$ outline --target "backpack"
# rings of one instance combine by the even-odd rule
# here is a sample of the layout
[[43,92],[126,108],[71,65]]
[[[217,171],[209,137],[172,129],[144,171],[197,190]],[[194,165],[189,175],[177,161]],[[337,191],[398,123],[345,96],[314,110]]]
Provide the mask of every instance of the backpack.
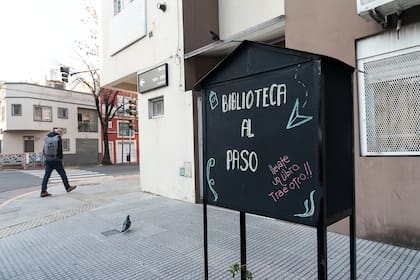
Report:
[[44,147],[43,149],[46,159],[56,159],[57,157],[58,151],[57,153],[58,148],[59,136],[57,135],[51,137],[47,136],[44,143]]

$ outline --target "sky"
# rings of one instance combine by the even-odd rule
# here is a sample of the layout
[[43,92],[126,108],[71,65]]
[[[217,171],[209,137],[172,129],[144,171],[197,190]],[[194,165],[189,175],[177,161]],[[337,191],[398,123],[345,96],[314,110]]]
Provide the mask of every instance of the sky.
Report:
[[[82,67],[77,48],[76,40],[84,42],[88,41],[88,28],[81,20],[88,17],[84,9],[86,3],[96,4],[96,0],[12,0],[8,1],[0,0],[0,81],[11,82],[34,82],[44,79],[50,68],[59,69],[60,66]],[[80,71],[85,69],[76,69]]]

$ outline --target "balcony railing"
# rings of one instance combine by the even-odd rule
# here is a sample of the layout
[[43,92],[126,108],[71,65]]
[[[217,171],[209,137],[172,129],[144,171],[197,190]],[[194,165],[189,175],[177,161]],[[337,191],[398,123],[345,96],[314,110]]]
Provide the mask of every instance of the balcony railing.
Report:
[[78,125],[78,132],[98,132],[98,123],[80,122],[79,120]]

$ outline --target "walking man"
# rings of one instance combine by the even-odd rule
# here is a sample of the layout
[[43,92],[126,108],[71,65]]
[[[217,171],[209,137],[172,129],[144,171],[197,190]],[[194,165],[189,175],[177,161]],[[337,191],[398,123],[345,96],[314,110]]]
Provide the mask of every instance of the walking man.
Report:
[[62,163],[63,155],[62,137],[65,131],[59,128],[54,131],[48,133],[45,142],[44,146],[43,153],[45,157],[45,172],[42,183],[42,187],[40,197],[46,197],[51,196],[51,193],[47,192],[47,184],[53,170],[57,171],[61,177],[63,183],[67,192],[72,192],[77,186],[76,185],[72,186],[69,184],[67,176]]

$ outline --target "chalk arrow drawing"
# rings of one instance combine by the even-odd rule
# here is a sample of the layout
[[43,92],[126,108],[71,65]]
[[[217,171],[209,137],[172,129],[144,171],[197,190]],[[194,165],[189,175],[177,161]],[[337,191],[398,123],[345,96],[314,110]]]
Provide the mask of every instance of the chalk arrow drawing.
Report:
[[286,129],[290,129],[301,125],[313,119],[313,116],[311,116],[301,115],[299,112],[299,99],[297,98],[293,109],[291,114],[290,115],[286,128]]
[[214,188],[213,187],[215,184],[215,180],[211,178],[210,177],[210,169],[215,166],[216,161],[215,160],[214,158],[210,158],[207,162],[206,171],[207,178],[207,182],[211,192],[212,192],[214,198],[213,200],[215,203],[218,199],[218,195]]
[[[299,79],[298,78],[298,73],[299,69],[301,66],[301,64],[298,64],[297,68],[295,69],[295,73],[294,78],[299,85],[304,88],[305,92],[305,98],[309,97],[308,96],[308,90],[304,82],[303,82]],[[307,103],[307,99],[305,99],[304,104],[303,102],[302,108],[304,108],[305,107]]]
[[313,216],[313,215],[315,211],[315,206],[313,198],[315,190],[312,190],[310,194],[310,202],[311,204],[309,209],[308,206],[308,200],[307,198],[304,202],[305,212],[300,214],[295,214],[293,215],[299,217],[303,218]]

